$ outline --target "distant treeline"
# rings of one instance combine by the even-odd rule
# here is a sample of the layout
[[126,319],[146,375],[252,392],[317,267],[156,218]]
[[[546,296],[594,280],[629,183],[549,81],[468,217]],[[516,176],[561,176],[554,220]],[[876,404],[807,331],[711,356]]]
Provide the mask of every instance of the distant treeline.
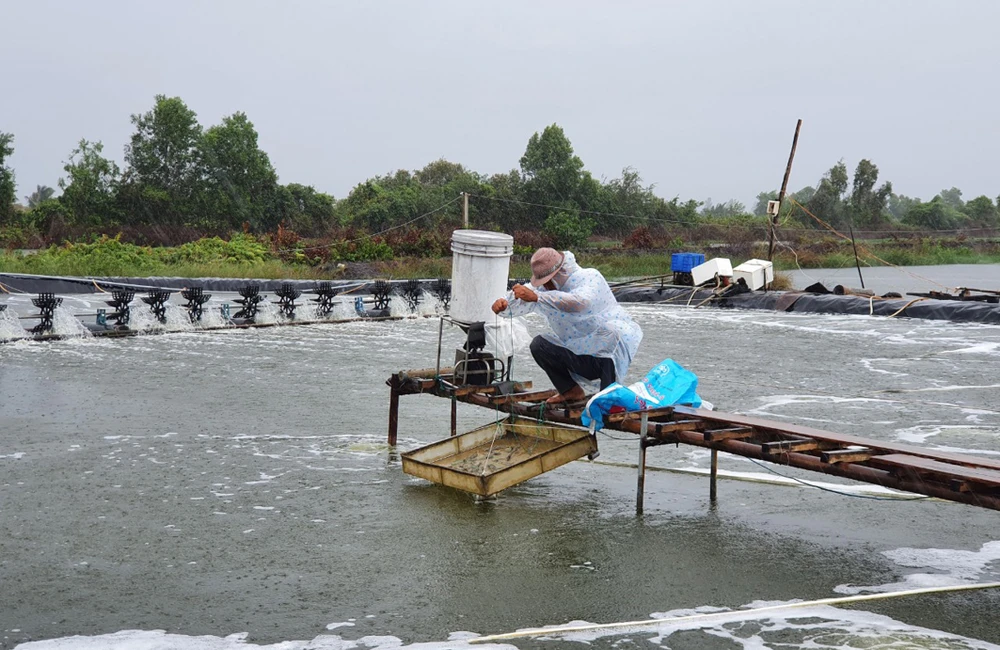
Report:
[[[337,240],[337,233],[377,235],[391,229],[440,229],[460,223],[462,193],[469,193],[472,226],[523,234],[519,240],[529,245],[544,241],[563,246],[578,245],[594,235],[617,239],[706,224],[762,225],[768,201],[777,197],[777,192],[762,192],[751,210],[737,200],[719,204],[659,197],[632,167],[624,169],[620,178],[598,181],[587,171],[562,129],[554,124],[531,136],[517,169],[487,176],[442,159],[415,171],[402,170],[363,181],[342,200],[297,183],[281,184],[267,154],[259,148],[257,131],[244,113],[237,112],[205,130],[181,98],[160,96],[150,111],[130,116],[135,130],[124,150],[125,169],[103,155],[102,143],[83,140],[70,152],[57,186],[62,190],[58,198],[53,187],[39,186],[18,205],[14,173],[5,162],[13,152],[14,134],[0,133],[0,246],[30,246],[118,231],[141,243],[177,244],[200,237],[242,231],[258,234],[286,229],[301,236]],[[1000,223],[996,203],[986,195],[964,202],[958,189],[945,190],[927,202],[893,193],[890,182],[878,186],[878,168],[868,160],[861,160],[851,180],[843,161],[834,165],[815,187],[804,187],[782,205],[783,224],[797,227],[930,230],[997,227]]]

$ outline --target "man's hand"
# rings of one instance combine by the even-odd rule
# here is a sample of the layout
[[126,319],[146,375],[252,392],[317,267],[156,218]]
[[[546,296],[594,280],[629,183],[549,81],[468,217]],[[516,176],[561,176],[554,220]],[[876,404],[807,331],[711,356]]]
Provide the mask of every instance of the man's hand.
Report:
[[492,307],[492,311],[497,314],[507,309],[508,305],[508,301],[503,298],[499,298],[493,303]]
[[520,284],[515,284],[512,290],[515,297],[526,302],[537,302],[538,298],[537,294],[532,289]]

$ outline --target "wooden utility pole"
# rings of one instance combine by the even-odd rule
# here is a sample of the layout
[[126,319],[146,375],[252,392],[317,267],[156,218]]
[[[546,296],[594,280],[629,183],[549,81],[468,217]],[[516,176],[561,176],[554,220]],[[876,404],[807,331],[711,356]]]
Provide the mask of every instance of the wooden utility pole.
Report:
[[462,212],[463,218],[463,228],[468,229],[469,227],[469,195],[466,191],[462,193],[463,201],[463,208]]
[[775,229],[780,215],[781,205],[785,197],[800,130],[803,121],[800,118],[797,122],[790,153],[778,199],[778,208],[776,212],[769,221],[769,234],[768,261],[772,260],[775,244]]

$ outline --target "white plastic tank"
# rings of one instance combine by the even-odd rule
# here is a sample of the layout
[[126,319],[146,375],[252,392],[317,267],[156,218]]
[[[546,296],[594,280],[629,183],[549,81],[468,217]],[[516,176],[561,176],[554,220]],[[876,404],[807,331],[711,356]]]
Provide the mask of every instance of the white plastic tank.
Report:
[[468,323],[480,321],[492,324],[495,318],[491,308],[494,301],[506,295],[510,260],[513,250],[513,237],[502,233],[474,230],[455,230],[452,236],[453,265],[452,270],[452,292],[450,315],[456,320]]

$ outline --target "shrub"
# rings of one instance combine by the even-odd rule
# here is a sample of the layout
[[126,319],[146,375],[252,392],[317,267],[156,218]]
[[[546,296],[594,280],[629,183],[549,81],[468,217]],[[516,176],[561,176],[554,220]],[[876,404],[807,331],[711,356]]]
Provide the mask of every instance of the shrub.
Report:
[[586,243],[593,230],[593,221],[587,218],[581,217],[578,213],[565,211],[551,213],[545,221],[543,231],[552,238],[556,247],[562,249],[567,249],[580,247]]
[[622,242],[623,246],[628,249],[643,249],[647,250],[652,249],[656,246],[656,239],[650,227],[646,226],[639,226],[632,231]]

